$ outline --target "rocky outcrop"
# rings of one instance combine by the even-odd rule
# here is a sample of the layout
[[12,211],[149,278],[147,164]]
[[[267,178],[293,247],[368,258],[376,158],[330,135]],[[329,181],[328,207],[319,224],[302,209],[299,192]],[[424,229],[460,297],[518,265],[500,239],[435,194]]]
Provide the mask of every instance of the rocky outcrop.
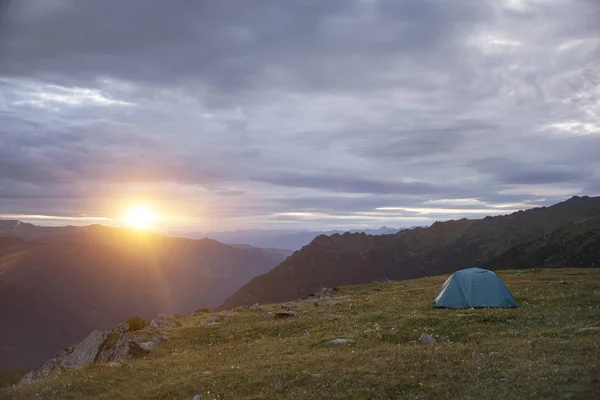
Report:
[[[151,349],[155,348],[159,341],[167,337],[163,334],[154,336],[153,341],[139,343],[136,334],[130,331],[129,323],[125,322],[110,331],[94,331],[77,345],[66,347],[52,359],[46,361],[37,369],[28,373],[18,382],[24,384],[47,376],[56,370],[64,370],[89,365],[93,363],[112,363],[129,358],[143,357],[149,354]],[[169,318],[163,314],[159,314],[144,331],[146,333],[154,331],[160,328],[175,326],[182,326],[179,322]]]
[[65,347],[62,352],[58,353],[56,357],[43,363],[41,367],[34,371],[32,371],[22,378],[19,384],[27,383],[40,378],[47,376],[53,371],[59,369],[61,370],[88,365],[95,361],[101,348],[106,341],[110,333],[94,331],[81,342],[74,346]]

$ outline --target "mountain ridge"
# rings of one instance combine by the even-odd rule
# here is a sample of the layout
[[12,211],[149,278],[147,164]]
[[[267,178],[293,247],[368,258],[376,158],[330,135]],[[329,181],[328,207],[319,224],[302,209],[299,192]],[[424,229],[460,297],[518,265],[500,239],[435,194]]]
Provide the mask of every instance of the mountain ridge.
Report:
[[[482,265],[495,259],[512,248],[535,240],[575,221],[600,215],[600,197],[575,196],[570,199],[552,206],[520,211],[511,214],[470,220],[466,219],[437,222],[427,228],[404,230],[392,235],[371,236],[363,234],[346,233],[342,235],[319,236],[301,250],[293,253],[289,258],[267,273],[254,278],[223,303],[220,309],[256,303],[273,303],[306,296],[324,287],[367,283],[376,280],[395,279],[411,279],[446,273],[465,267]],[[594,257],[589,263],[600,263]]]

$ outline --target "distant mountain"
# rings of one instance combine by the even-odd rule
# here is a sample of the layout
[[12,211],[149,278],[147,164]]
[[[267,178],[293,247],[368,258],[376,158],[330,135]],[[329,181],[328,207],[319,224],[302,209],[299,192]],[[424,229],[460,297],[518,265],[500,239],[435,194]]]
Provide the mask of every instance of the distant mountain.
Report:
[[521,211],[508,215],[472,220],[465,219],[434,223],[431,227],[404,230],[392,235],[371,236],[361,233],[326,236],[322,235],[269,272],[252,280],[226,301],[221,308],[227,308],[255,303],[271,303],[303,297],[323,287],[364,283],[384,279],[409,279],[448,273],[458,269],[473,266],[486,266],[494,269],[546,267],[594,267],[600,265],[600,225],[600,197],[575,197],[553,206]]
[[27,239],[34,239],[50,235],[67,234],[73,234],[88,228],[86,227],[68,226],[54,227],[39,226],[17,220],[0,220],[0,236],[8,236],[6,235]]
[[[104,227],[99,225],[72,229],[63,228],[48,235],[48,230],[28,224],[18,224],[13,232],[34,239],[28,240],[13,236],[0,237],[0,368],[32,367],[51,356],[64,345],[77,342],[94,329],[108,329],[135,315],[148,318],[160,313],[184,313],[199,308],[217,306],[236,290],[255,276],[263,274],[283,260],[287,255],[276,251],[228,246],[210,239],[194,240],[167,237],[151,233]],[[11,224],[2,221],[3,229]]]
[[[341,230],[319,231],[303,231],[281,230],[236,230],[232,231],[197,233],[177,232],[173,235],[192,238],[202,238],[207,237],[228,244],[242,243],[261,248],[270,248],[294,250],[298,250],[309,243],[315,238],[320,235],[327,235],[340,234],[346,232]],[[358,229],[350,230],[349,232],[356,233],[363,232],[369,235],[377,235],[397,233],[400,229],[394,228],[382,227],[378,229]]]

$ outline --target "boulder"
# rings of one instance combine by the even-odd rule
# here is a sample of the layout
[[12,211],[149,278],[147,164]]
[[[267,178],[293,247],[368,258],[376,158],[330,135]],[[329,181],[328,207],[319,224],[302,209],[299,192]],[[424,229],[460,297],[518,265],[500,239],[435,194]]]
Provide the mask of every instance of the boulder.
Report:
[[420,343],[425,344],[436,344],[437,342],[437,340],[430,335],[423,333],[422,333],[418,340],[419,340]]
[[34,375],[34,371],[30,371],[23,377],[19,380],[18,385],[27,384],[34,380],[35,379]]
[[157,317],[150,322],[149,329],[156,329],[173,326],[179,327],[181,324],[180,322],[173,319],[168,318],[166,315],[162,314],[158,314]]
[[79,344],[73,347],[71,351],[65,352],[58,357],[58,361],[62,368],[66,368],[79,367],[91,364],[95,361],[101,347],[105,341],[109,333],[95,330]]
[[[145,356],[149,354],[149,350],[144,348],[136,341],[136,337],[131,334],[121,335],[116,337],[112,336],[105,342],[102,349],[101,349],[96,361],[101,362],[120,361],[129,358],[136,358]],[[110,334],[115,336],[115,333]]]

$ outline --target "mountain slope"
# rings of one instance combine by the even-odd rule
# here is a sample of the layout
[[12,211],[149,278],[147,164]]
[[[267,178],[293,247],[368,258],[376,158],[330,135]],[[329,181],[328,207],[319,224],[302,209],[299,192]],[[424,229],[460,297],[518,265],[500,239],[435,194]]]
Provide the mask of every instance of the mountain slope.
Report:
[[152,234],[98,226],[91,226],[75,235],[58,235],[28,242],[22,239],[10,237],[0,238],[0,313],[2,320],[0,331],[0,369],[11,367],[33,366],[47,358],[64,345],[81,339],[93,329],[106,329],[134,315],[150,317],[160,313],[184,313],[203,307],[215,307],[229,295],[253,277],[265,273],[284,258],[275,253],[269,254],[257,249],[240,249],[231,247],[209,239],[200,240],[178,239]]
[[[320,236],[300,251],[296,252],[284,262],[266,274],[255,278],[239,290],[223,304],[221,309],[256,303],[271,303],[306,296],[322,287],[352,284],[359,284],[381,279],[409,279],[451,272],[457,269],[484,264],[516,246],[528,243],[575,221],[600,216],[600,197],[575,197],[553,206],[517,212],[506,216],[488,217],[478,220],[465,220],[438,222],[429,227],[401,231],[394,235],[373,236],[347,233],[342,235]],[[588,259],[589,263],[599,264],[600,260]]]
[[[40,399],[111,399],[190,399],[199,394],[204,399],[333,399],[597,399],[600,388],[600,299],[597,294],[600,283],[600,269],[543,269],[539,270],[502,271],[498,273],[522,306],[514,309],[449,310],[432,307],[432,300],[446,276],[365,286],[342,287],[315,308],[315,299],[302,300],[286,305],[267,306],[177,319],[183,326],[164,328],[170,339],[161,342],[147,357],[123,361],[128,368],[99,364],[55,373],[34,383],[2,389],[0,384],[0,398],[19,400]],[[285,307],[295,307],[298,314],[284,319],[270,318],[269,313],[280,311]],[[418,338],[423,333],[433,336],[438,343],[430,345],[420,344]],[[347,343],[331,343],[337,338],[350,339]]]

